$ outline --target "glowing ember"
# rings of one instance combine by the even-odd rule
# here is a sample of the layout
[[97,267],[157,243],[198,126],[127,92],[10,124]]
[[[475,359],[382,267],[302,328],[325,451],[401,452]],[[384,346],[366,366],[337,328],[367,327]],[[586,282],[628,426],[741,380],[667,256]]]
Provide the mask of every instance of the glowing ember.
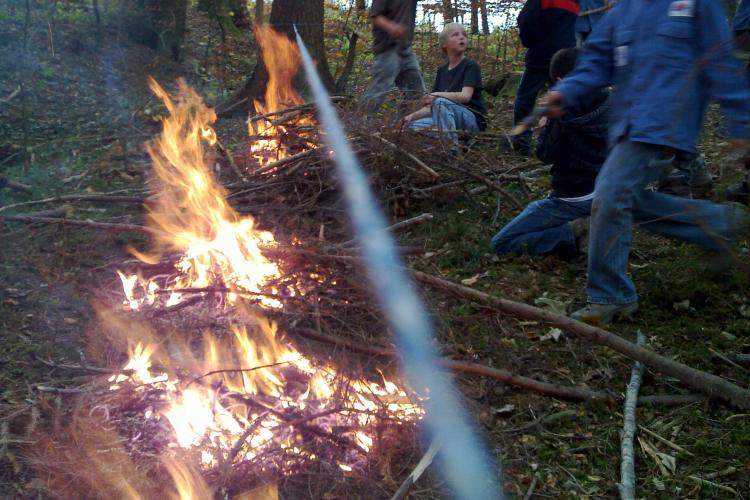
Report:
[[112,389],[121,389],[127,384],[136,394],[159,394],[151,400],[154,409],[142,414],[145,420],[169,422],[174,434],[172,445],[200,452],[203,467],[213,467],[228,460],[237,462],[253,460],[272,449],[282,449],[306,458],[304,433],[312,427],[323,436],[346,443],[349,449],[343,455],[347,467],[363,463],[374,442],[372,435],[384,415],[396,425],[420,418],[423,410],[411,402],[406,392],[387,380],[382,384],[358,380],[352,381],[339,376],[332,366],[317,366],[294,349],[279,342],[274,328],[261,319],[252,335],[265,341],[254,341],[246,329],[236,328],[234,339],[221,341],[208,333],[204,338],[204,359],[198,375],[191,379],[180,379],[152,368],[150,359],[159,347],[138,345],[131,351],[131,358],[122,370],[130,373],[111,376]]

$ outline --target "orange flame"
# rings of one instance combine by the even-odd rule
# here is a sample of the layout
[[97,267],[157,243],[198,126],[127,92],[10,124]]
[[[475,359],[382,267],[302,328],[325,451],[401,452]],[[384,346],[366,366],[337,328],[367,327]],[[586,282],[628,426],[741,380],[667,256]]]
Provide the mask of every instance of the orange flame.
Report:
[[[159,281],[119,272],[128,309],[135,311],[145,305],[170,307],[185,300],[185,288],[205,294],[213,287],[226,292],[228,331],[203,333],[201,357],[195,357],[191,339],[156,341],[148,328],[120,323],[119,328],[128,335],[129,360],[120,373],[109,378],[112,391],[128,385],[134,393],[158,399],[142,416],[171,426],[170,447],[199,455],[202,468],[223,467],[236,461],[253,460],[274,447],[294,456],[315,459],[315,455],[304,448],[304,439],[290,418],[303,420],[342,437],[359,453],[367,453],[372,447],[377,415],[387,410],[390,421],[398,423],[420,418],[424,412],[399,386],[384,379],[382,384],[361,380],[343,379],[332,366],[315,363],[279,339],[276,325],[244,308],[241,298],[247,292],[261,295],[261,304],[278,309],[283,304],[268,294],[276,293],[268,280],[282,277],[278,265],[264,257],[262,250],[277,245],[272,233],[257,230],[253,217],[242,217],[228,204],[226,191],[212,176],[205,160],[204,142],[210,145],[217,140],[211,125],[217,116],[183,80],[178,81],[179,93],[173,98],[152,79],[149,86],[164,102],[169,114],[163,121],[163,134],[147,146],[154,168],[155,201],[148,207],[147,225],[156,231],[150,254],[135,253],[143,262],[158,263],[165,254],[179,256],[172,275]],[[265,106],[273,108],[302,102],[290,85],[300,59],[295,45],[286,37],[261,26],[256,33],[264,49],[264,58],[270,74]],[[175,463],[165,463],[177,489],[175,497],[203,496],[208,491],[190,470]],[[345,458],[336,458],[344,471],[352,468]]]
[[[304,100],[299,95],[293,87],[293,79],[299,68],[301,60],[297,46],[285,34],[277,32],[265,25],[256,25],[254,30],[256,39],[262,49],[262,58],[268,73],[268,80],[263,103],[255,99],[254,104],[256,112],[260,115],[303,104]],[[289,152],[280,139],[288,131],[281,125],[276,125],[271,121],[264,118],[258,119],[251,117],[248,121],[248,134],[257,138],[251,145],[251,154],[258,162],[262,166],[288,156]],[[297,118],[297,123],[313,123],[309,118]]]
[[[132,252],[145,262],[157,263],[164,253],[178,253],[182,256],[176,264],[180,274],[169,283],[170,289],[207,288],[216,285],[229,287],[240,292],[257,292],[268,279],[280,276],[278,266],[262,255],[262,249],[277,245],[271,233],[257,230],[253,217],[241,217],[226,201],[226,191],[214,178],[205,164],[203,142],[215,143],[215,133],[210,126],[216,118],[214,111],[204,105],[202,99],[182,80],[178,80],[179,94],[174,99],[151,78],[150,87],[165,103],[170,116],[163,120],[163,133],[147,149],[152,158],[158,195],[148,211],[147,225],[156,230],[153,249],[148,255]],[[153,304],[161,287],[155,282],[120,273],[126,296],[126,304],[132,309],[137,309],[144,303]],[[167,305],[174,305],[184,300],[183,294],[175,291],[168,298]],[[278,301],[265,297],[260,299],[266,306],[279,307]],[[236,301],[238,295],[231,293],[226,296],[230,304]]]

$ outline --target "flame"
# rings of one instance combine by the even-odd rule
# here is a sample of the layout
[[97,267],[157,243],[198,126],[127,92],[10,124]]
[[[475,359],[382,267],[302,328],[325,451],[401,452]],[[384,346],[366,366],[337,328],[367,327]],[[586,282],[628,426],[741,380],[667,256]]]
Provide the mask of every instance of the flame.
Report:
[[[119,273],[125,293],[125,304],[134,311],[145,304],[154,304],[162,288],[173,289],[166,302],[169,307],[186,300],[182,289],[209,289],[214,286],[228,287],[239,292],[259,293],[264,283],[279,276],[278,266],[262,255],[262,249],[277,246],[272,233],[258,230],[252,217],[241,217],[226,201],[226,191],[212,176],[204,159],[203,141],[213,144],[217,137],[210,126],[216,118],[214,111],[204,105],[202,99],[182,80],[178,81],[179,94],[174,99],[152,78],[149,85],[156,95],[162,98],[170,115],[163,120],[163,131],[159,138],[147,146],[156,176],[154,183],[158,193],[147,214],[147,225],[156,231],[152,251],[145,255],[134,252],[143,262],[158,262],[162,255],[176,253],[181,255],[175,266],[178,273],[161,286],[154,281]],[[279,300],[263,296],[260,301],[268,307],[280,307]],[[225,296],[230,305],[237,301],[238,293],[230,293]]]
[[[377,419],[385,414],[394,425],[421,418],[423,411],[401,387],[383,377],[383,383],[345,378],[330,364],[316,363],[282,340],[276,324],[244,307],[243,297],[253,293],[265,307],[282,308],[273,284],[282,277],[278,265],[265,257],[263,251],[278,245],[270,232],[258,230],[253,217],[239,215],[227,202],[227,191],[213,178],[205,160],[204,148],[217,140],[211,125],[217,116],[183,80],[178,81],[178,94],[172,97],[152,79],[149,87],[163,100],[169,114],[163,121],[163,133],[146,147],[153,161],[155,199],[148,207],[146,223],[155,233],[152,249],[147,253],[132,252],[145,263],[158,264],[167,256],[174,263],[172,272],[149,278],[117,272],[122,283],[126,310],[133,312],[145,307],[170,307],[185,302],[188,293],[215,294],[223,299],[218,303],[226,320],[218,331],[205,330],[199,347],[190,337],[157,340],[148,327],[114,321],[109,328],[119,328],[128,335],[128,359],[121,372],[109,378],[111,391],[124,389],[148,402],[141,415],[144,422],[154,422],[146,427],[170,430],[165,452],[183,450],[185,455],[199,460],[201,468],[224,470],[227,464],[256,460],[281,449],[284,456],[316,460],[315,452],[307,448],[311,436],[301,431],[313,425],[317,433],[347,442],[350,450],[334,457],[342,471],[351,471],[373,447],[375,434],[382,423]],[[261,111],[303,102],[290,85],[300,59],[295,45],[286,37],[261,26],[255,31],[264,49],[263,56],[270,75],[265,104],[255,103]],[[175,460],[163,462],[177,490],[170,495],[175,498],[203,498],[212,494],[199,474]],[[261,133],[280,133],[268,122]],[[310,274],[311,279],[326,283],[326,277]]]
[[[262,49],[262,59],[268,73],[268,80],[263,103],[255,99],[254,106],[258,116],[295,106],[302,105],[304,101],[295,90],[292,83],[301,61],[297,45],[284,34],[277,32],[267,25],[256,25],[254,30],[256,39]],[[288,132],[285,127],[264,118],[258,119],[251,117],[248,121],[248,134],[256,139],[251,143],[251,155],[262,167],[290,155],[288,149],[283,143],[281,138]],[[313,120],[299,117],[295,121],[300,124],[310,124]]]

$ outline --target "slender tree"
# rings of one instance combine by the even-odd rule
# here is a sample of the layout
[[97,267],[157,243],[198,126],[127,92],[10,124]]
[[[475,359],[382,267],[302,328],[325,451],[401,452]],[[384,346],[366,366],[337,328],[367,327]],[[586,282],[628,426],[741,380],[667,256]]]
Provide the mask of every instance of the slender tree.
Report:
[[482,26],[482,30],[483,34],[488,35],[490,34],[490,29],[488,19],[487,5],[486,0],[479,0],[479,5],[481,14]]
[[470,13],[471,21],[470,30],[471,34],[479,34],[479,0],[471,0],[470,7],[471,12]]
[[256,0],[254,13],[255,17],[255,23],[260,25],[264,23],[264,0]]
[[454,12],[451,0],[442,0],[443,9],[443,15],[444,23],[454,22]]
[[129,37],[134,41],[148,46],[176,60],[180,58],[182,40],[184,36],[187,10],[187,0],[120,0],[121,26]]

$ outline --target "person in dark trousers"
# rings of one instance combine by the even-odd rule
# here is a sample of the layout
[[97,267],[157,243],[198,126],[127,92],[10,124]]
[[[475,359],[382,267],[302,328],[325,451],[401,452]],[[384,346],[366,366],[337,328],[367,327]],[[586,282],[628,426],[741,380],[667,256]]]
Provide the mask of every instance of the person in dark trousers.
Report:
[[[527,0],[518,17],[519,33],[522,45],[528,49],[525,55],[525,67],[516,94],[513,112],[513,122],[514,126],[531,113],[538,94],[549,82],[549,65],[551,58],[559,49],[575,47],[575,23],[580,10],[578,0]],[[522,154],[529,154],[532,140],[532,131],[529,130],[512,138],[510,144],[502,143],[503,148],[510,148]]]
[[405,99],[415,100],[425,94],[425,87],[420,67],[411,45],[413,40],[416,11],[418,0],[373,0],[368,14],[373,26],[373,44],[374,60],[372,70],[373,78],[363,98],[363,107],[366,112],[375,112],[384,101],[386,93],[396,86],[404,93]]
[[604,17],[588,39],[575,70],[540,99],[540,105],[550,107],[549,117],[559,116],[563,108],[575,106],[593,92],[612,85],[609,136],[610,151],[596,181],[590,220],[586,306],[572,314],[572,318],[592,324],[605,324],[616,318],[633,314],[639,306],[634,282],[628,276],[628,263],[634,220],[643,229],[696,244],[710,251],[729,253],[729,245],[748,231],[748,209],[738,204],[721,205],[704,200],[689,199],[646,190],[672,158],[665,155],[665,147],[694,153],[708,97],[717,99],[726,118],[730,141],[737,147],[746,148],[750,137],[750,90],[742,75],[744,71],[733,52],[733,43],[722,2],[691,0],[620,0]]
[[464,26],[457,23],[448,23],[438,37],[440,46],[449,61],[438,68],[432,92],[424,97],[422,101],[423,107],[403,118],[403,124],[414,129],[436,129],[446,134],[456,144],[459,136],[453,131],[462,130],[469,132],[478,132],[486,129],[486,107],[482,95],[482,83],[480,66],[473,60],[465,56],[468,40]]
[[[737,6],[732,22],[732,29],[734,32],[735,40],[738,50],[738,55],[745,65],[748,82],[750,82],[750,0],[740,0]],[[746,170],[745,179],[741,182],[733,185],[728,188],[726,193],[727,199],[750,205],[750,157],[745,157],[743,161]]]
[[[599,90],[587,96],[574,106],[566,110],[561,118],[549,120],[543,127],[537,140],[536,155],[541,161],[552,164],[552,193],[547,197],[529,204],[520,214],[504,227],[491,239],[491,249],[500,254],[512,253],[547,254],[554,253],[566,258],[578,255],[581,251],[588,224],[596,176],[607,155],[607,126],[609,103],[609,93],[605,90]],[[579,49],[569,48],[558,51],[553,57],[550,64],[550,79],[555,82],[560,82],[575,65]]]

